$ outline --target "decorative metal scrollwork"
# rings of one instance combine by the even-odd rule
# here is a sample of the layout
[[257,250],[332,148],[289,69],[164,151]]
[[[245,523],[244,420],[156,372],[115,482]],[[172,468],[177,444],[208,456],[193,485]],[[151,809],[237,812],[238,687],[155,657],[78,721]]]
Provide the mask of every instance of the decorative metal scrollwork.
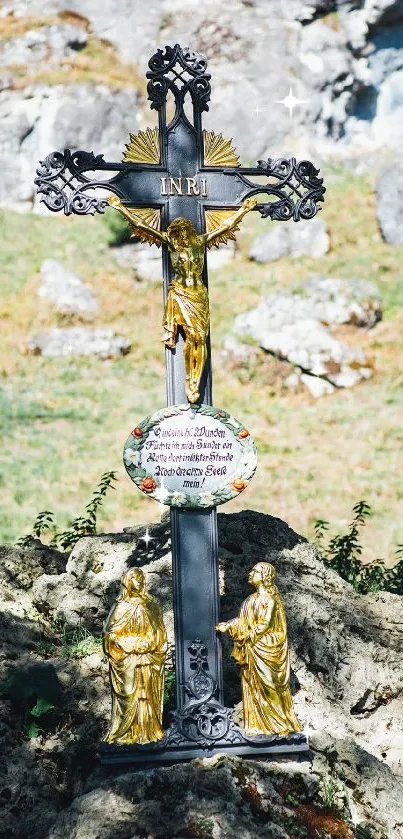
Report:
[[185,97],[189,92],[194,105],[200,113],[208,110],[211,91],[210,79],[211,75],[206,72],[207,62],[204,56],[192,51],[188,47],[182,48],[177,43],[174,47],[166,46],[164,52],[160,49],[153,55],[149,62],[149,70],[146,75],[149,80],[147,89],[148,97],[151,102],[151,108],[159,110],[165,105],[167,94],[170,89],[174,97],[176,106],[175,115],[170,125],[172,127],[180,117],[188,122],[183,109]]
[[197,638],[188,648],[190,655],[190,669],[194,671],[185,685],[185,690],[189,698],[182,708],[172,713],[172,726],[168,732],[168,745],[182,745],[186,743],[195,743],[207,749],[224,740],[228,743],[242,741],[242,735],[233,722],[231,709],[225,707],[215,698],[218,688],[216,683],[208,672],[208,650],[206,645]]
[[99,170],[109,170],[116,168],[116,164],[109,164],[105,162],[102,154],[96,156],[93,152],[79,151],[72,152],[66,148],[63,152],[52,152],[42,161],[37,169],[35,183],[42,202],[53,212],[64,211],[65,215],[76,214],[80,215],[102,213],[107,205],[107,200],[90,194],[89,191],[98,188],[105,188],[119,195],[119,190],[112,185],[110,180],[92,180],[85,176],[84,172]]
[[[323,179],[318,177],[319,171],[310,161],[305,160],[298,162],[293,157],[288,159],[283,158],[263,160],[258,161],[257,171],[271,178],[275,178],[277,182],[264,185],[255,184],[254,193],[265,192],[269,195],[277,196],[279,200],[257,205],[257,209],[263,217],[279,220],[287,220],[291,218],[295,221],[313,218],[320,209],[318,204],[324,201],[324,194],[326,190],[323,184]],[[243,177],[244,182],[251,185],[249,180]]]

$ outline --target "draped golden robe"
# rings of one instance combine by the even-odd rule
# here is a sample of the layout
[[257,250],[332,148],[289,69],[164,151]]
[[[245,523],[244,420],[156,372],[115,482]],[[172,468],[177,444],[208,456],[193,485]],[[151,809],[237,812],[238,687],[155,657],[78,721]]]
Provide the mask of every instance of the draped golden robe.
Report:
[[190,335],[198,336],[205,341],[209,330],[209,305],[207,289],[201,281],[194,285],[187,286],[173,279],[170,284],[168,294],[163,325],[164,329],[175,337],[178,325],[184,328],[185,336]]
[[234,640],[233,658],[241,665],[244,727],[247,735],[289,734],[302,728],[293,710],[291,691],[289,685],[290,667],[285,613],[276,587],[272,586],[265,594],[253,593],[242,605],[239,617],[229,623],[228,630]]
[[151,596],[144,593],[140,593],[127,599],[121,598],[111,610],[104,627],[104,649],[109,659],[112,691],[112,707],[111,724],[104,741],[123,744],[146,743],[161,740],[164,734],[161,726],[164,686],[164,666],[167,648],[167,638],[160,608],[156,600]]

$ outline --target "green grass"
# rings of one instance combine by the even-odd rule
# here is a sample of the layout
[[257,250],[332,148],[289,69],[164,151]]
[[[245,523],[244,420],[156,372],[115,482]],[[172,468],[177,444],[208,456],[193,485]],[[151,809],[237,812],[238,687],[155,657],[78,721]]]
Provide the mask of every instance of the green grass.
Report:
[[[246,259],[251,241],[270,224],[252,213],[243,223],[236,260],[210,276],[210,286],[215,404],[228,409],[248,425],[259,447],[258,471],[246,493],[224,507],[226,513],[249,506],[282,518],[298,531],[312,538],[315,520],[327,517],[338,533],[348,524],[351,509],[360,497],[366,499],[374,512],[363,536],[363,558],[370,560],[380,556],[392,561],[396,544],[403,542],[403,481],[401,463],[403,384],[401,248],[384,244],[377,229],[371,182],[336,169],[325,174],[328,191],[323,213],[330,230],[331,252],[321,259],[284,259],[262,267]],[[161,343],[162,295],[159,281],[138,282],[130,270],[119,268],[110,245],[111,229],[107,219],[24,215],[0,213],[3,246],[0,258],[2,285],[0,304],[5,349],[0,361],[0,426],[2,441],[0,480],[3,501],[0,522],[0,541],[12,541],[29,532],[39,510],[53,509],[60,530],[74,517],[81,514],[102,473],[115,469],[120,479],[115,492],[108,495],[100,514],[99,530],[112,530],[160,518],[160,506],[140,494],[128,478],[121,462],[123,444],[134,423],[165,403],[164,353]],[[350,344],[362,346],[374,360],[375,374],[373,380],[316,401],[304,393],[289,394],[271,375],[269,360],[264,356],[246,372],[224,368],[219,355],[223,340],[238,313],[256,305],[262,294],[282,288],[298,288],[312,273],[373,280],[381,290],[385,309],[384,322],[371,331],[347,329],[341,331]],[[101,304],[95,325],[109,325],[133,342],[130,355],[110,362],[93,359],[45,359],[20,353],[26,336],[58,324],[72,325],[80,320],[57,316],[48,303],[36,296],[37,274],[43,259],[54,256],[83,277]]]

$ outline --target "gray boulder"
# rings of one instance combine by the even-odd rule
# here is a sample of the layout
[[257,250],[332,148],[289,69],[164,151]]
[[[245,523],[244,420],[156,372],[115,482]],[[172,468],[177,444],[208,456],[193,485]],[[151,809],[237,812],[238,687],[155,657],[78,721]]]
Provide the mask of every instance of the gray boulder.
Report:
[[69,56],[81,49],[87,44],[88,36],[84,28],[70,24],[60,24],[45,26],[35,29],[31,29],[21,36],[16,38],[4,39],[0,45],[0,58],[2,66],[29,65],[50,60],[51,62],[56,63],[64,57]]
[[41,207],[34,183],[34,174],[40,160],[54,150],[62,150],[66,147],[84,149],[104,154],[106,160],[121,160],[125,144],[131,131],[135,130],[138,98],[135,89],[111,90],[105,85],[83,83],[75,85],[35,86],[19,91],[3,91],[0,95],[0,165],[3,175],[0,184],[0,205],[23,211]]
[[284,225],[280,222],[259,237],[253,244],[249,252],[250,259],[260,263],[279,259],[284,256],[291,256],[296,258],[305,255],[318,258],[326,254],[329,249],[329,236],[327,232],[325,222],[318,217],[312,220],[303,220],[295,224],[288,223]]
[[140,243],[130,243],[114,248],[113,253],[117,263],[122,267],[132,269],[138,280],[146,280],[161,279],[162,275],[162,268],[161,249],[156,245]]
[[295,312],[305,316],[311,316],[328,326],[333,327],[343,324],[350,324],[360,327],[372,328],[382,317],[382,302],[380,293],[376,285],[371,281],[354,278],[350,279],[327,277],[316,275],[311,278],[298,290],[302,293],[292,295],[292,305]]
[[159,0],[136,0],[136,4],[129,0],[104,0],[100,3],[96,0],[69,0],[68,4],[63,1],[63,6],[68,8],[87,18],[90,22],[93,31],[97,37],[108,40],[115,48],[124,62],[129,63],[146,63],[156,48],[156,44],[161,43],[157,36],[164,11]]
[[53,259],[47,259],[42,263],[40,271],[40,283],[37,290],[38,295],[42,298],[49,299],[56,311],[66,314],[75,314],[90,318],[94,316],[98,309],[98,303],[92,292],[77,275],[67,269],[59,262]]
[[378,179],[376,186],[377,212],[377,217],[381,232],[385,240],[391,244],[403,244],[403,158],[397,158],[392,165],[387,168]]
[[[224,755],[192,761],[188,766],[178,765],[150,771],[126,772],[94,785],[58,818],[45,839],[107,839],[118,835],[120,839],[136,839],[141,836],[154,837],[189,837],[245,839],[288,839],[292,836],[307,835],[299,831],[307,824],[326,825],[326,813],[324,809],[325,787],[329,765],[325,758],[326,750],[331,750],[340,770],[352,774],[361,756],[358,750],[352,750],[343,742],[323,738],[312,746],[312,761],[279,762],[250,761]],[[400,812],[399,787],[390,783],[390,773],[376,771],[374,761],[367,760],[365,768],[368,779],[367,801],[372,794],[377,798],[377,786],[384,806],[388,795]],[[333,814],[332,825],[343,835],[352,837],[346,818],[340,814],[348,796],[337,782],[333,803],[341,809]],[[364,823],[361,827],[369,830],[364,835],[380,839],[385,835],[380,825]]]
[[49,358],[63,356],[75,357],[82,356],[97,356],[103,359],[117,357],[127,354],[130,350],[131,344],[127,338],[116,335],[111,328],[101,328],[93,329],[85,327],[56,328],[52,329],[34,336],[27,340],[21,350],[27,354],[42,355]]
[[350,387],[372,375],[371,365],[360,348],[351,348],[337,338],[329,329],[344,323],[371,327],[380,319],[382,310],[379,292],[373,284],[362,280],[348,281],[343,279],[319,277],[312,278],[297,292],[273,294],[263,298],[256,308],[240,315],[235,319],[233,331],[238,340],[244,336],[251,338],[264,349],[297,368],[297,374],[289,378],[288,386],[295,388],[301,381],[315,397],[331,392],[336,387]]

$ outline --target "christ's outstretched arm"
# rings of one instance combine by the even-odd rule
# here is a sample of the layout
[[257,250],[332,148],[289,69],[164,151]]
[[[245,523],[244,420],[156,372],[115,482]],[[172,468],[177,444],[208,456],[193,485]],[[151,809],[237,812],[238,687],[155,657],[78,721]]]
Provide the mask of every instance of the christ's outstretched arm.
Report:
[[141,217],[136,215],[136,211],[129,208],[122,204],[122,203],[118,197],[113,196],[113,197],[108,198],[108,204],[119,211],[128,221],[133,231],[134,236],[138,235],[141,238],[142,233],[147,236],[147,241],[151,244],[153,242],[159,246],[168,243],[168,238],[166,234],[145,223]]
[[205,240],[208,247],[211,244],[222,235],[230,232],[236,228],[238,224],[247,213],[256,207],[258,201],[254,198],[247,198],[239,210],[234,213],[228,220],[214,230],[207,234],[205,234]]

